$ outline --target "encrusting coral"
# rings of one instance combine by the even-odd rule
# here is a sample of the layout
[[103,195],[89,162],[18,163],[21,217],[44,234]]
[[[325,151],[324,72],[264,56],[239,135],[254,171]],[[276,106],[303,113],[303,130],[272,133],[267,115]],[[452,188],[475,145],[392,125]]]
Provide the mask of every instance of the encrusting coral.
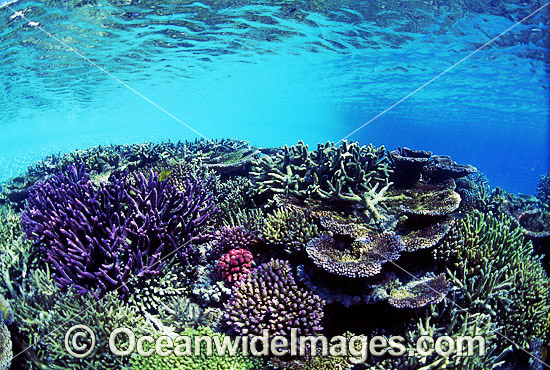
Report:
[[91,291],[98,297],[110,290],[121,287],[122,295],[128,295],[128,289],[125,283],[130,275],[156,276],[162,268],[161,258],[173,251],[183,260],[187,259],[191,244],[200,240],[199,229],[216,210],[209,194],[204,189],[201,182],[189,183],[185,192],[180,192],[166,182],[159,180],[157,174],[151,173],[147,180],[141,173],[131,176],[135,186],[129,185],[128,176],[124,173],[119,177],[111,176],[110,183],[95,187],[82,167],[78,171],[73,165],[68,171],[36,185],[31,191],[28,203],[22,215],[22,225],[28,237],[40,247],[47,263],[53,267],[57,283],[63,287],[71,287],[84,294]]

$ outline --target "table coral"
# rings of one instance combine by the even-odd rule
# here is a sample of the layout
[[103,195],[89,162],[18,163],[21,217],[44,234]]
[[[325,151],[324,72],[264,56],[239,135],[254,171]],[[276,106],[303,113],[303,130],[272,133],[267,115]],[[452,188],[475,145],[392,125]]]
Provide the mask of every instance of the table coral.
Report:
[[444,216],[457,210],[461,201],[460,195],[454,191],[456,185],[453,179],[434,185],[422,182],[416,183],[414,187],[396,192],[396,194],[402,195],[401,199],[396,198],[388,205],[396,212],[412,216],[416,216],[433,217]]
[[394,233],[386,232],[379,234],[370,234],[363,240],[358,240],[352,243],[348,246],[341,247],[337,245],[335,240],[326,233],[312,240],[306,245],[306,250],[310,259],[319,267],[326,271],[337,275],[355,278],[369,277],[378,274],[381,270],[384,263],[397,260],[406,246],[400,237]]
[[429,304],[436,304],[442,301],[449,291],[449,285],[445,278],[445,274],[441,274],[436,277],[426,277],[414,280],[408,283],[404,286],[392,289],[389,294],[388,303],[393,306],[399,308],[418,308],[423,307]]
[[240,335],[261,336],[264,329],[268,329],[270,338],[280,335],[290,338],[290,329],[297,329],[297,335],[316,335],[322,331],[321,320],[324,314],[323,309],[325,303],[317,296],[297,286],[291,271],[289,262],[275,259],[263,264],[245,276],[233,289],[232,295],[225,307],[227,324]]

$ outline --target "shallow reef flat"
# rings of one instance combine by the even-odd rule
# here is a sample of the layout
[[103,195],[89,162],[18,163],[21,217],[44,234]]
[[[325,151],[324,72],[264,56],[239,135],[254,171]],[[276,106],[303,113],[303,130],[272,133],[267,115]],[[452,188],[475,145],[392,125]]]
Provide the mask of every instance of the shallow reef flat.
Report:
[[[217,369],[221,370],[262,369],[543,369],[550,334],[550,282],[546,255],[550,246],[550,174],[542,174],[536,196],[514,195],[499,188],[489,189],[487,178],[470,164],[458,164],[446,155],[406,148],[393,150],[354,142],[322,143],[311,149],[302,142],[280,148],[257,148],[239,139],[101,146],[48,157],[28,168],[27,172],[2,184],[0,203],[0,369]],[[310,346],[299,356],[255,356],[242,352],[229,356],[137,354],[118,356],[109,350],[109,335],[120,327],[131,328],[136,336],[203,336],[235,343],[239,337],[280,336],[292,342],[292,335],[349,338],[404,337],[404,356],[390,356],[388,341],[380,356],[361,357],[358,353],[314,355]],[[419,352],[415,340],[424,334],[438,337],[483,336],[486,354],[469,356]],[[74,357],[65,347],[67,329],[76,324],[88,326],[98,342],[86,357]]]

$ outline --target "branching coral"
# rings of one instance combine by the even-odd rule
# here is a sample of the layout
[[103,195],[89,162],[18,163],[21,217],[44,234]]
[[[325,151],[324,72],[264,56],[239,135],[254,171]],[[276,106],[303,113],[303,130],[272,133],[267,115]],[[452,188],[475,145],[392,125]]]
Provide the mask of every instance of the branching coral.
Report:
[[[116,328],[123,327],[132,328],[136,336],[151,335],[160,335],[153,322],[147,319],[141,314],[139,309],[119,299],[115,292],[106,293],[101,301],[97,301],[91,294],[85,295],[78,294],[71,290],[63,293],[51,277],[48,270],[34,270],[30,279],[31,289],[22,295],[14,302],[17,306],[15,313],[15,320],[19,330],[26,338],[28,347],[32,345],[32,349],[25,353],[33,369],[72,370],[87,368],[99,370],[115,369],[124,369],[128,362],[127,358],[116,356],[109,351],[108,339],[110,335]],[[70,326],[75,325],[75,321],[80,324],[87,325],[95,334],[97,340],[96,349],[87,357],[83,359],[76,358],[68,353],[63,344],[66,331]]]
[[[443,309],[432,306],[425,316],[419,318],[414,326],[410,328],[406,336],[406,340],[409,345],[406,350],[409,355],[388,358],[366,367],[370,370],[378,369],[383,370],[387,369],[400,370],[416,369],[420,370],[453,369],[473,370],[484,369],[490,370],[499,368],[504,363],[503,359],[504,355],[509,349],[502,350],[497,347],[497,327],[491,316],[483,314],[468,314],[455,307],[447,307]],[[423,353],[418,351],[414,345],[421,336],[428,336],[435,339],[444,336],[452,338],[456,343],[462,338],[469,336],[473,338],[479,336],[483,341],[476,339],[461,353],[455,350],[447,356],[440,356],[425,342],[423,349]],[[472,355],[465,355],[464,351],[472,351]]]
[[278,193],[295,196],[302,199],[312,197],[348,202],[355,202],[362,199],[362,194],[370,190],[377,185],[386,186],[390,171],[383,147],[377,148],[373,146],[366,147],[344,141],[339,147],[332,143],[319,144],[317,150],[310,152],[305,144],[300,141],[295,146],[289,147],[285,146],[284,154],[279,153],[264,157],[257,161],[251,173],[254,178],[258,193]]
[[549,331],[548,315],[550,314],[550,281],[541,264],[541,257],[533,254],[533,245],[525,241],[521,230],[517,228],[509,217],[502,215],[497,217],[476,212],[456,226],[450,235],[435,251],[436,258],[448,265],[453,282],[462,288],[462,304],[480,312],[492,314],[494,321],[503,327],[502,333],[510,339],[527,349],[534,338],[547,338]]
[[22,216],[22,225],[28,237],[39,245],[47,263],[54,268],[56,280],[61,287],[72,287],[82,294],[92,291],[97,296],[121,286],[123,295],[128,295],[128,287],[124,284],[130,275],[147,276],[157,275],[163,267],[162,258],[172,252],[176,252],[180,259],[185,260],[192,243],[201,240],[197,230],[215,211],[211,198],[200,182],[189,183],[185,192],[180,192],[166,182],[159,180],[157,175],[152,173],[147,180],[142,174],[132,175],[133,186],[129,184],[128,177],[124,174],[119,177],[111,177],[109,184],[102,184],[98,189],[92,184],[83,167],[79,171],[73,166],[65,173],[61,173],[49,180],[39,183],[32,189],[27,206]]
[[33,264],[35,255],[31,242],[24,239],[24,234],[21,229],[20,218],[12,209],[2,209],[0,212],[0,293],[12,298],[16,297],[18,293],[25,289],[26,278]]
[[270,338],[280,335],[290,338],[291,329],[296,329],[297,335],[315,335],[320,333],[322,329],[321,324],[324,302],[318,297],[305,290],[298,287],[292,274],[290,265],[287,261],[273,260],[263,264],[245,276],[233,289],[232,296],[225,307],[227,324],[240,335],[254,335],[261,336],[264,330],[268,330]]
[[252,232],[245,228],[240,226],[224,226],[218,230],[214,234],[214,238],[217,239],[218,247],[219,251],[226,251],[231,249],[248,248],[257,244],[259,241],[259,239],[256,232]]
[[319,233],[318,229],[312,218],[301,212],[285,208],[279,208],[266,216],[261,231],[261,236],[264,241],[269,244],[284,246],[286,250],[290,253],[303,250],[306,243],[318,235]]

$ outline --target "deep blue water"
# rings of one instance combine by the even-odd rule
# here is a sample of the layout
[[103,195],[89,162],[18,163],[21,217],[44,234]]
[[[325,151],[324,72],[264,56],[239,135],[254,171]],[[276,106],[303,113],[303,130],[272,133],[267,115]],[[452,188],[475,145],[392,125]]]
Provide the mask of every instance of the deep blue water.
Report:
[[[313,146],[320,141],[338,141],[544,4],[537,1],[483,1],[479,2],[397,1],[280,2],[238,1],[117,1],[20,1],[10,6],[94,62],[208,138],[232,137],[247,140],[262,147],[292,144],[301,139]],[[490,184],[515,192],[534,193],[539,175],[550,170],[550,5],[350,137],[366,145],[371,142],[392,149],[403,146],[447,154],[460,163],[474,164],[490,178]],[[0,119],[0,181],[23,172],[28,165],[50,153],[109,143],[193,139],[196,134],[93,66],[20,17],[11,20],[12,10],[0,9],[0,99],[2,103]]]

